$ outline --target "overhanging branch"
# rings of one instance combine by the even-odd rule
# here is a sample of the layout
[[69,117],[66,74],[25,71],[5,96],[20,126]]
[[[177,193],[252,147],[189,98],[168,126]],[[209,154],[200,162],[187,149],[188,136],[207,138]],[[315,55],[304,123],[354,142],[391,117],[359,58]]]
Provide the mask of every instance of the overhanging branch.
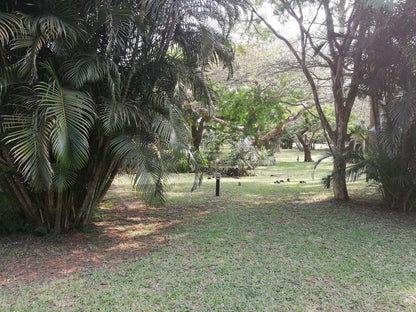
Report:
[[205,116],[209,116],[210,120],[223,125],[229,128],[234,129],[241,132],[245,132],[243,131],[245,130],[243,126],[240,126],[234,125],[214,115],[211,115],[208,109],[201,107],[193,107],[192,109],[195,113],[200,114]]
[[284,120],[279,123],[274,129],[270,131],[259,140],[259,145],[263,145],[274,137],[280,134],[283,130],[286,125],[287,124],[300,118],[304,112],[312,108],[312,107],[316,105],[313,103],[306,106],[305,106],[295,115],[290,116]]

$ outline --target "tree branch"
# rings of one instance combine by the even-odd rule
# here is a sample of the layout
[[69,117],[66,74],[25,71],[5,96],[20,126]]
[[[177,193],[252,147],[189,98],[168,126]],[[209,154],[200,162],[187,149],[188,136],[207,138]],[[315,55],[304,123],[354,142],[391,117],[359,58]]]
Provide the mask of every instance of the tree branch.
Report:
[[[335,133],[327,119],[323,111],[321,106],[317,88],[313,77],[306,64],[303,60],[290,41],[286,38],[278,33],[271,24],[266,21],[264,17],[259,14],[252,4],[250,7],[254,13],[266,26],[273,34],[276,38],[284,42],[291,52],[300,66],[311,88],[314,100],[314,104],[317,110],[323,127],[329,135],[334,142],[336,140]],[[283,4],[289,4],[285,1],[281,0]],[[299,23],[301,21],[295,20]],[[306,48],[302,45],[303,49]]]
[[300,116],[301,117],[304,112],[310,109],[314,106],[315,106],[315,102],[304,107],[295,115],[292,115],[279,123],[274,129],[270,131],[259,140],[259,145],[263,145],[268,141],[282,132],[287,123],[297,120]]
[[211,120],[215,122],[223,125],[229,128],[237,130],[244,133],[245,129],[243,126],[240,126],[234,125],[222,119],[215,116],[216,115],[211,115],[208,109],[201,107],[192,107],[192,109],[195,113],[204,115],[205,116],[209,116]]

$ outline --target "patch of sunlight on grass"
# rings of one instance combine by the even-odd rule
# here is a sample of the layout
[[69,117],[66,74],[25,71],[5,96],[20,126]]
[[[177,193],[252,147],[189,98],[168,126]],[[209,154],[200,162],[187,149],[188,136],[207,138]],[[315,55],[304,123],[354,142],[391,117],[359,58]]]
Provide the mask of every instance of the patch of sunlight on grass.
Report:
[[[144,311],[408,311],[416,310],[416,228],[414,222],[395,212],[385,210],[380,204],[380,197],[375,186],[362,181],[348,185],[353,201],[348,203],[332,201],[332,190],[324,189],[320,181],[331,168],[331,160],[326,160],[315,172],[315,180],[311,176],[313,164],[296,162],[297,152],[292,150],[279,153],[277,166],[257,168],[255,176],[237,179],[226,177],[221,178],[221,196],[215,197],[215,179],[205,179],[201,187],[194,192],[189,192],[194,176],[190,174],[180,174],[172,176],[166,208],[146,208],[146,218],[131,219],[127,225],[114,224],[117,231],[127,231],[130,236],[148,236],[151,243],[160,242],[157,252],[151,249],[148,255],[130,263],[120,264],[110,271],[105,268],[92,270],[87,273],[41,285],[20,285],[12,289],[5,289],[0,295],[0,311],[52,311],[58,309],[80,311],[117,310]],[[133,209],[130,179],[119,175],[107,198],[111,202],[123,198],[128,209]],[[120,240],[118,249],[146,248],[146,240],[124,242]],[[319,151],[314,151],[313,159],[318,159]],[[287,180],[280,184],[273,183],[278,179]]]
[[413,306],[416,307],[416,287],[414,287],[414,288],[406,290],[403,291],[403,300],[404,302]]

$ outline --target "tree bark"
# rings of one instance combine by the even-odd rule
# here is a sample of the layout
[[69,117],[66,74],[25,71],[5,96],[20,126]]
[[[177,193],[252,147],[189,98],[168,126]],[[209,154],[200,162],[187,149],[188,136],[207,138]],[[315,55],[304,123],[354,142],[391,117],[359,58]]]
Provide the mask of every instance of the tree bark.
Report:
[[379,101],[378,96],[374,95],[370,97],[370,123],[369,142],[370,146],[376,146],[378,142],[377,141],[378,134],[380,130],[380,118],[379,105]]
[[281,141],[279,137],[277,141],[278,142],[274,145],[273,152],[276,153],[280,153],[281,151]]
[[262,137],[259,140],[259,145],[263,145],[274,137],[280,134],[283,130],[287,123],[294,121],[301,117],[304,112],[310,109],[316,105],[313,103],[306,106],[305,106],[295,115],[290,116],[284,120],[280,122],[277,126]]
[[307,144],[304,148],[304,162],[313,162],[311,151],[310,144]]
[[333,189],[334,199],[338,200],[345,201],[349,200],[349,197],[347,189],[346,180],[346,163],[345,159],[344,159],[340,157],[334,157],[333,170],[334,179],[333,180]]
[[61,232],[61,219],[63,206],[62,202],[63,198],[62,195],[62,191],[58,191],[56,204],[55,221],[54,230],[55,234],[60,234]]
[[196,120],[195,119],[191,127],[192,141],[195,151],[199,151],[200,145],[202,141],[203,136],[203,132],[205,128],[205,118],[201,118],[201,120],[200,121]]
[[[5,177],[8,182],[8,185],[11,191],[14,193],[15,197],[19,203],[22,210],[26,218],[28,218],[34,224],[41,224],[42,220],[41,221],[40,215],[37,214],[37,210],[35,205],[33,205],[30,195],[24,185],[24,182],[21,181],[18,176],[12,173],[10,174],[6,172]],[[12,168],[13,168],[8,152],[3,145],[1,151],[3,157],[2,157],[6,164]]]
[[311,151],[311,143],[309,142],[308,141],[306,137],[305,137],[301,134],[296,134],[297,137],[302,147],[304,154],[304,162],[313,162]]

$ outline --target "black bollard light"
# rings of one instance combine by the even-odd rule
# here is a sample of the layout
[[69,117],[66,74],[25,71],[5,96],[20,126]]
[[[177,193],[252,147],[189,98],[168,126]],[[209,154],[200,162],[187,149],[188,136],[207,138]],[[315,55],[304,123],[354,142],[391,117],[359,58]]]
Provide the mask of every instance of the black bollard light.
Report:
[[220,172],[216,172],[215,174],[216,182],[216,196],[219,196],[220,194],[220,180],[221,176]]

